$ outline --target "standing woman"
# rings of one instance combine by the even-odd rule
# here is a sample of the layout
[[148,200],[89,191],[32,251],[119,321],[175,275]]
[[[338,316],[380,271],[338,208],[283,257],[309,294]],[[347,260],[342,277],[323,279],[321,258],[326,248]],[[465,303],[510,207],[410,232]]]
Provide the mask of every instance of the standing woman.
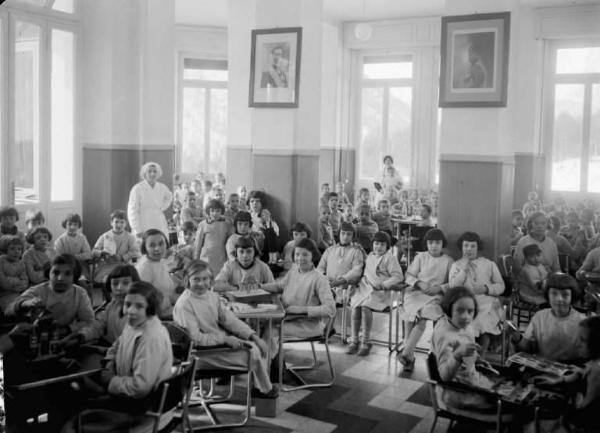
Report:
[[128,205],[128,217],[132,230],[137,237],[141,237],[146,230],[151,229],[157,229],[164,233],[169,233],[166,217],[163,212],[170,207],[172,200],[172,194],[168,187],[162,183],[157,181],[161,177],[163,173],[159,164],[154,162],[148,162],[141,167],[140,174],[141,181],[131,188]]

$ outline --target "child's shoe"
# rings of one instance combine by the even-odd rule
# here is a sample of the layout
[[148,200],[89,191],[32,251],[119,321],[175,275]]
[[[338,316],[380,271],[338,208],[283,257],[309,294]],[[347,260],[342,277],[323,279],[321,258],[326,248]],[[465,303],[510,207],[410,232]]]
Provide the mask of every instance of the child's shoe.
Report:
[[399,354],[397,358],[398,358],[399,362],[403,365],[403,372],[410,372],[414,371],[415,361],[415,359],[413,355],[412,359],[403,353]]
[[359,348],[357,343],[353,342],[348,345],[346,353],[352,355],[357,353]]
[[370,352],[371,346],[369,343],[363,343],[365,342],[361,343],[360,344],[357,354],[359,356],[368,356]]

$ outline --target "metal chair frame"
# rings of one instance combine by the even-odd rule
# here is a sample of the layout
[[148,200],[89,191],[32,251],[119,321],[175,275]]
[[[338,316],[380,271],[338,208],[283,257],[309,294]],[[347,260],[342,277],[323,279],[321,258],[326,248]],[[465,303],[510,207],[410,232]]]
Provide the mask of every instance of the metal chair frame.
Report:
[[388,341],[371,338],[371,343],[376,345],[387,346],[390,354],[399,351],[404,341],[399,338],[400,330],[400,308],[403,303],[403,290],[407,286],[403,283],[393,286],[389,290],[391,293],[389,306],[383,310],[371,310],[375,313],[383,313],[388,314]]

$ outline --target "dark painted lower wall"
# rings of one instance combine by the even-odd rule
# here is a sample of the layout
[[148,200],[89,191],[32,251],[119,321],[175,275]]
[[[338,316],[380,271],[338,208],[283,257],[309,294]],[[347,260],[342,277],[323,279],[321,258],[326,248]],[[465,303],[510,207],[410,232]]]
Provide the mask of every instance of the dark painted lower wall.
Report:
[[349,196],[353,201],[353,195],[355,176],[355,161],[356,153],[354,149],[345,149],[321,148],[319,162],[319,185],[328,182],[333,189],[336,182],[342,180],[346,185],[345,191]]
[[99,235],[110,228],[109,214],[116,209],[126,210],[130,188],[139,181],[139,171],[142,164],[149,161],[154,161],[161,165],[164,174],[160,180],[170,188],[172,187],[172,178],[174,171],[174,147],[167,146],[147,147],[120,147],[116,148],[93,146],[83,147],[83,176],[82,217],[84,224],[83,230],[89,241],[93,246]]
[[543,199],[544,185],[544,157],[530,153],[515,153],[515,171],[514,194],[514,203],[515,209],[521,209],[527,200],[528,193],[533,190],[537,191],[541,199]]

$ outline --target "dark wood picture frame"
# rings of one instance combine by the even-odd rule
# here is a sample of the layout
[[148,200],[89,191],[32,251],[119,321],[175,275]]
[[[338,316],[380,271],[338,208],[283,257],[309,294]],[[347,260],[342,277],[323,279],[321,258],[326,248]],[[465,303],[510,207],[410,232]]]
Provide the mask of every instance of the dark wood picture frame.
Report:
[[510,25],[510,12],[491,13],[442,17],[440,85],[439,107],[505,107],[507,103],[507,95]]
[[249,107],[276,108],[298,108],[302,38],[302,27],[291,27],[288,28],[258,29],[252,30],[249,96]]

